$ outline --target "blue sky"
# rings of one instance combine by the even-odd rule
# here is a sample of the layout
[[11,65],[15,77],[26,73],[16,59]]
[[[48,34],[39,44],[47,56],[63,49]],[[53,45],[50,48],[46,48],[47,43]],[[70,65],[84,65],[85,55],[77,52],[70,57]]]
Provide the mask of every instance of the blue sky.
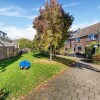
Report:
[[[36,30],[32,28],[32,22],[33,22],[35,17],[38,16],[39,12],[40,11],[38,11],[41,6],[42,8],[46,0],[0,0],[0,30],[1,30],[8,33],[8,36],[12,39],[17,39],[23,37],[27,38],[32,40],[33,39],[35,34],[36,34]],[[66,12],[68,12],[72,15],[73,15],[75,20],[74,21],[71,29],[75,30],[75,29],[84,27],[95,23],[100,22],[100,0],[58,0],[59,3],[62,4],[63,8]]]

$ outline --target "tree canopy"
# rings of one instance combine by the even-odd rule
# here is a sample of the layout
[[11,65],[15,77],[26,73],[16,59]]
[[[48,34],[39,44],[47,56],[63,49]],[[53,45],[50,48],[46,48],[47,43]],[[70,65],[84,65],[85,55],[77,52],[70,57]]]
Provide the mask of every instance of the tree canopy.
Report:
[[61,48],[62,47],[64,42],[69,36],[70,31],[69,30],[71,26],[74,19],[73,16],[68,13],[65,12],[60,4],[55,0],[49,0],[51,1],[46,1],[46,4],[45,2],[44,8],[40,8],[39,13],[41,14],[37,17],[36,17],[33,23],[33,27],[37,30],[37,33],[35,37],[35,41],[37,41],[39,46],[41,49],[42,50],[47,51],[49,49],[51,51],[53,51],[57,49],[57,48]]
[[19,47],[22,48],[30,48],[31,50],[32,46],[32,41],[28,39],[24,38],[20,38],[22,39],[19,39]]

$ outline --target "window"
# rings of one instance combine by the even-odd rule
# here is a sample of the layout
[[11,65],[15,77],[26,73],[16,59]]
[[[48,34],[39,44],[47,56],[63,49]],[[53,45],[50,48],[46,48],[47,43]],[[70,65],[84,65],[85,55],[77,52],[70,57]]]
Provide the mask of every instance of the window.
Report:
[[93,41],[94,40],[98,39],[97,38],[97,35],[94,35]]
[[81,46],[79,46],[78,49],[80,52],[82,50]]
[[92,34],[88,36],[88,41],[92,40],[96,40],[97,39],[97,35],[96,34]]
[[91,39],[91,35],[88,36],[88,41],[92,40]]
[[80,42],[80,38],[78,38],[80,37],[76,38],[76,42]]
[[1,35],[3,38],[3,33],[0,33],[0,37]]
[[7,37],[7,34],[5,33],[3,33],[3,37]]

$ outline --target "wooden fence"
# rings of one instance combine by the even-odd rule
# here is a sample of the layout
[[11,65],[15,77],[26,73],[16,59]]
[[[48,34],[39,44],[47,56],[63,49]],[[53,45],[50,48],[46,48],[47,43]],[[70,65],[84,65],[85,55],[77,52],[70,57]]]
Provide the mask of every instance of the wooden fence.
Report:
[[14,47],[15,46],[6,47],[0,46],[0,59],[4,59],[17,56],[19,52],[19,49]]

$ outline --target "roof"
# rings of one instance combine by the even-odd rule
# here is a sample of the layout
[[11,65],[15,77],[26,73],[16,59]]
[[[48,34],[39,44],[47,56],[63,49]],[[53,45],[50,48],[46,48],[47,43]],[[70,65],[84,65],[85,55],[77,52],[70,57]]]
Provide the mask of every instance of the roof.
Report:
[[4,34],[7,36],[2,36],[0,35],[0,40],[1,38],[6,40],[8,41],[12,41],[11,42],[13,41],[9,38],[8,39],[7,35],[8,34],[2,31],[0,31],[0,34]]
[[11,41],[14,43],[18,43],[19,41],[19,39],[15,39]]
[[78,29],[78,30],[74,32],[73,36],[70,37],[70,39],[79,37],[86,36],[91,34],[96,33],[99,31],[100,31],[100,22],[98,23],[97,23],[93,25],[80,29]]
[[5,33],[2,31],[0,31],[0,33],[6,34],[7,36],[7,33]]

